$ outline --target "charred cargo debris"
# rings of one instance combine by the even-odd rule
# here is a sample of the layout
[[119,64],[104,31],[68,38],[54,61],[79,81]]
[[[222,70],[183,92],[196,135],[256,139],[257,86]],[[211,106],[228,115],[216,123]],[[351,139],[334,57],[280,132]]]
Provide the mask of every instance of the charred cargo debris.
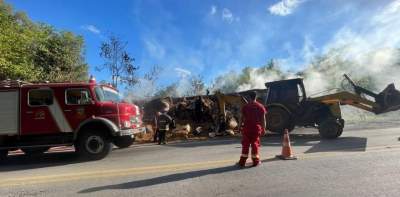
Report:
[[155,99],[143,104],[143,112],[144,110],[143,120],[147,126],[147,129],[154,132],[154,118],[156,114],[162,107],[162,102],[167,102],[170,106],[169,115],[174,118],[177,126],[177,128],[167,135],[167,137],[187,139],[193,137],[211,137],[229,135],[233,136],[239,133],[238,126],[241,113],[241,105],[233,101],[232,98],[240,98],[245,101],[247,101],[248,93],[251,91],[257,91],[259,96],[260,102],[264,102],[265,98],[265,90],[258,89],[234,93],[224,94],[224,99],[220,98],[220,93],[216,92],[216,94],[174,98],[170,97]]

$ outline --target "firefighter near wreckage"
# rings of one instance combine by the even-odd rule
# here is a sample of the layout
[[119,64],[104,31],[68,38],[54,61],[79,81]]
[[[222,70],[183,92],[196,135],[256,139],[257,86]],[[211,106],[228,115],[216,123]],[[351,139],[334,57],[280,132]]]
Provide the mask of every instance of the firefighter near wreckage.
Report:
[[175,128],[175,120],[168,114],[169,108],[169,104],[166,102],[162,102],[162,107],[160,111],[160,112],[157,113],[156,122],[156,127],[158,131],[158,144],[166,144],[166,133],[171,129]]
[[253,91],[249,93],[250,102],[244,105],[241,110],[242,115],[241,120],[239,124],[240,130],[242,134],[242,150],[240,159],[238,163],[239,167],[244,168],[249,154],[249,149],[251,145],[251,157],[253,162],[253,166],[258,166],[260,163],[259,149],[260,145],[260,136],[264,135],[265,133],[266,122],[265,121],[266,111],[265,107],[261,104],[257,102],[257,93]]

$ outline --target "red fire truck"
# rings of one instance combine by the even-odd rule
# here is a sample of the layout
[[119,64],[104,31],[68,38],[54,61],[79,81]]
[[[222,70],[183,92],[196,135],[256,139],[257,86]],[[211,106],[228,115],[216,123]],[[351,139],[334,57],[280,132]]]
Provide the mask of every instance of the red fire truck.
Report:
[[91,160],[101,159],[108,155],[114,145],[120,148],[129,147],[134,141],[134,135],[145,131],[141,119],[139,108],[135,105],[124,102],[120,99],[119,92],[110,85],[98,85],[92,77],[89,83],[30,83],[8,80],[0,81],[0,160],[6,158],[9,150],[21,149],[26,154],[35,154],[42,153],[55,146],[74,145],[76,153],[83,158]]

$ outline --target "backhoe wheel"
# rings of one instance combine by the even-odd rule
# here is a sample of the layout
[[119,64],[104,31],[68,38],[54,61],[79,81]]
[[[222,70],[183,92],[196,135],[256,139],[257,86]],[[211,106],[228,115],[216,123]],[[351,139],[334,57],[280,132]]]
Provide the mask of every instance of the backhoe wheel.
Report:
[[132,145],[135,140],[135,138],[131,136],[118,136],[120,137],[115,137],[113,141],[114,145],[118,147],[119,148],[126,148]]
[[343,127],[339,121],[333,118],[330,118],[323,121],[319,124],[319,133],[322,138],[327,139],[335,139],[339,137],[342,133],[343,131]]
[[278,107],[273,107],[268,109],[267,108],[266,122],[266,126],[269,131],[276,133],[283,134],[284,130],[288,128],[289,132],[293,130],[294,128],[294,121],[293,123],[290,115],[287,111],[282,108]]
[[21,150],[27,155],[38,155],[43,153],[49,150],[51,148],[49,147],[34,147],[32,148],[22,148]]
[[112,145],[110,140],[104,132],[83,131],[78,138],[75,144],[75,149],[78,154],[82,159],[93,160],[98,160],[102,159],[108,155],[111,151],[112,149]]

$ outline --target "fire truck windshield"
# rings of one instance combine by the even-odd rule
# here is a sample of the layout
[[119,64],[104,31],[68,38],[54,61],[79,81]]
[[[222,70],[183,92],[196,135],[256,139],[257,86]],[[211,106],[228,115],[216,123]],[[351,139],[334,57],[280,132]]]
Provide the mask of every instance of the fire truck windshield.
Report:
[[96,87],[95,88],[95,92],[97,100],[102,101],[106,101],[119,102],[121,101],[121,97],[118,91],[114,90],[114,89],[103,86],[98,86]]

